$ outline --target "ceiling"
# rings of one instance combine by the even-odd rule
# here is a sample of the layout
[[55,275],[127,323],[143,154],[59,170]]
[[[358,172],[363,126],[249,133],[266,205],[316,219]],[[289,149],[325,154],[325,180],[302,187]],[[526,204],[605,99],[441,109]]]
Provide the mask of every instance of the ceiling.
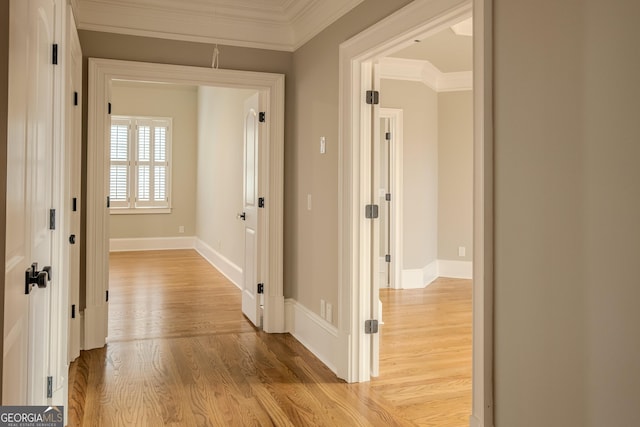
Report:
[[409,41],[403,43],[403,47],[384,58],[379,59],[380,67],[380,76],[385,79],[405,80],[422,82],[438,92],[470,90],[472,86],[473,53],[472,24],[472,18],[468,18],[450,27],[445,28],[436,33],[417,38],[413,42]]
[[201,42],[290,51],[295,50],[364,0],[86,0],[73,0],[78,28],[88,30]]
[[390,57],[418,60],[428,60],[443,73],[471,71],[473,66],[472,55],[473,50],[472,41],[472,37],[465,35],[457,35],[451,28],[447,28],[414,44],[390,55]]

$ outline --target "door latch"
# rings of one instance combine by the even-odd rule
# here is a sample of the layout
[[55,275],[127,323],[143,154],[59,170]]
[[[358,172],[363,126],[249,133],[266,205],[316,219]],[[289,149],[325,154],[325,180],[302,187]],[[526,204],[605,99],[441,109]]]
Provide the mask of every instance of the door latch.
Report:
[[237,214],[237,218],[242,220],[245,221],[246,219],[246,213],[244,212]]
[[25,294],[30,294],[32,289],[36,285],[40,288],[47,288],[47,282],[51,281],[52,270],[50,266],[46,266],[40,271],[38,271],[38,264],[34,262],[25,272]]

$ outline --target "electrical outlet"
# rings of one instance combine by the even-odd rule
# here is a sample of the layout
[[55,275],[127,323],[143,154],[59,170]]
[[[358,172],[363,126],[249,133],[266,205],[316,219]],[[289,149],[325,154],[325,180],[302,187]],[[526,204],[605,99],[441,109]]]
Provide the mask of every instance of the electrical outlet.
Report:
[[462,247],[462,246],[458,248],[458,256],[461,257],[467,256],[466,255],[466,247]]
[[330,323],[332,322],[332,305],[331,303],[327,303],[326,306],[326,315],[325,319]]
[[182,224],[181,226],[180,224],[178,232],[180,233],[184,233],[185,232],[185,228]]
[[320,152],[321,154],[325,154],[326,152],[326,139],[324,136],[320,138]]
[[324,319],[326,315],[326,303],[324,299],[321,299],[320,302],[320,316]]
[[311,194],[308,194],[307,197],[307,208],[310,212],[312,209],[312,198]]

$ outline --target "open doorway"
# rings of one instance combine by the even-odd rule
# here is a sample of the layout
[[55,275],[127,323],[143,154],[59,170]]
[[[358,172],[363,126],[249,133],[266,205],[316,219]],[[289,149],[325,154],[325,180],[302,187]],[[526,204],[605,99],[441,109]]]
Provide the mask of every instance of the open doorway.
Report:
[[[340,51],[341,114],[342,124],[342,183],[340,228],[343,237],[341,247],[343,257],[340,266],[340,295],[347,304],[341,307],[341,315],[350,323],[342,325],[344,348],[342,363],[338,368],[339,375],[351,381],[366,381],[375,375],[379,341],[376,322],[379,317],[377,278],[373,255],[378,256],[375,215],[374,194],[372,159],[375,135],[379,133],[374,92],[378,89],[374,61],[385,56],[401,47],[410,45],[420,35],[434,34],[443,29],[472,16],[472,1],[451,1],[437,2],[413,2],[385,20],[342,44]],[[485,9],[491,3],[478,1],[473,3],[474,41],[473,79],[474,83],[473,106],[474,113],[473,202],[473,399],[471,419],[472,425],[480,425],[491,420],[491,306],[492,250],[490,237],[491,227],[491,188],[492,184],[490,90],[490,66],[486,63],[490,55],[490,13]]]
[[257,277],[263,285],[264,317],[264,331],[269,332],[282,332],[284,328],[284,302],[282,284],[282,210],[284,102],[284,76],[276,74],[204,69],[205,68],[91,59],[89,63],[89,108],[88,137],[90,141],[88,153],[87,250],[87,281],[85,317],[85,349],[103,347],[107,335],[108,291],[108,266],[109,238],[107,169],[105,164],[110,126],[109,115],[112,83],[117,80],[136,81],[170,84],[223,87],[252,90],[259,93],[258,106],[261,120],[259,129],[262,145],[254,160],[258,163],[259,172],[256,178],[257,191],[264,200],[258,214],[259,236],[257,250]]
[[[261,314],[252,288],[256,284],[255,245],[245,235],[256,236],[255,223],[249,229],[246,225],[257,218],[257,202],[255,181],[257,177],[255,160],[256,146],[245,144],[245,137],[256,143],[258,117],[258,91],[249,89],[167,84],[117,80],[112,82],[112,98],[109,188],[110,206],[109,222],[110,252],[179,249],[195,249],[241,290],[246,297],[244,312],[254,325],[261,326]],[[110,314],[109,319],[109,340],[121,335]],[[159,308],[144,304],[148,312],[158,312]],[[253,102],[248,115],[245,109],[245,103]]]

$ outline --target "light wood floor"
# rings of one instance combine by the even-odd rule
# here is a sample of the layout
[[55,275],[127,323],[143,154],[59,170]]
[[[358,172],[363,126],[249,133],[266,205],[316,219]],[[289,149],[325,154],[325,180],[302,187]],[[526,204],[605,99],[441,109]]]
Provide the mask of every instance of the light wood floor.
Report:
[[381,376],[368,383],[346,385],[289,334],[265,334],[254,329],[240,312],[240,291],[193,251],[112,253],[111,260],[109,344],[103,349],[84,351],[70,369],[69,426],[82,426],[410,426],[467,427],[471,403],[471,285],[469,281],[442,279],[422,290],[382,290],[383,309]]

